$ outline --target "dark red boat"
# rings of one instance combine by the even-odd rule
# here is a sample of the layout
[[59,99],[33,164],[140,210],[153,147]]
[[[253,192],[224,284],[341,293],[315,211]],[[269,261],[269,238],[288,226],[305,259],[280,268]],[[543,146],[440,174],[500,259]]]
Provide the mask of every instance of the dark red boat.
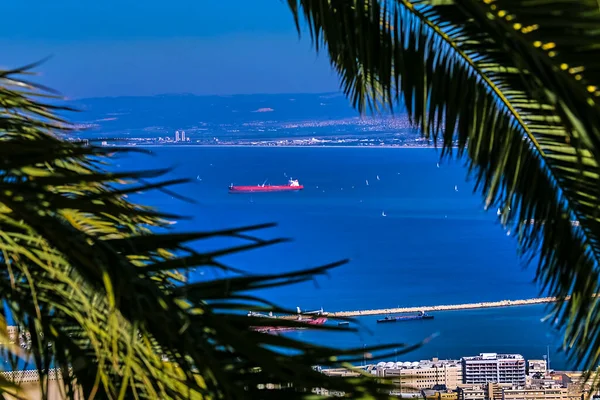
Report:
[[[293,331],[301,329],[307,329],[302,327],[280,326],[261,326],[259,327],[254,327],[254,331],[255,330],[259,332],[270,333],[275,333],[289,331]],[[302,320],[303,319],[298,319],[299,322],[302,322],[308,325],[323,325],[328,319],[324,317],[318,317],[318,318]]]
[[298,180],[290,179],[287,185],[267,185],[263,183],[262,185],[248,186],[238,186],[231,184],[229,187],[229,193],[245,193],[268,192],[293,191],[298,191],[303,189],[304,187],[300,185]]

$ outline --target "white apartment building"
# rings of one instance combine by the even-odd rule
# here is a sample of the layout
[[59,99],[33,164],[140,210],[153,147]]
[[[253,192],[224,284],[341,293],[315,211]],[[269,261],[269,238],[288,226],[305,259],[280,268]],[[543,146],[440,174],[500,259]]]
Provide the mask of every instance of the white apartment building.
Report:
[[464,384],[484,384],[489,382],[502,383],[508,383],[518,387],[524,387],[526,383],[526,365],[525,360],[522,355],[515,354],[480,353],[480,355],[471,357],[463,357],[462,361],[463,377]]

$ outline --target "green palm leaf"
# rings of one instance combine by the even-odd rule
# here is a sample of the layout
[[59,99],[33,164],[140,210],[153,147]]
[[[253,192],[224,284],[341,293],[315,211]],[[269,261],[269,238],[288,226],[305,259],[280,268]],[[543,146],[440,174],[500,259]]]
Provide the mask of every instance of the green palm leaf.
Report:
[[425,136],[442,145],[442,155],[453,155],[458,144],[457,154],[468,156],[470,174],[476,178],[476,188],[484,197],[486,207],[502,207],[502,222],[517,236],[521,251],[528,261],[538,256],[537,278],[543,289],[558,297],[573,294],[569,301],[557,304],[553,310],[557,326],[565,329],[565,345],[571,358],[594,370],[600,361],[600,308],[593,296],[598,290],[598,262],[600,258],[599,180],[600,136],[600,110],[598,103],[599,66],[596,61],[600,56],[598,43],[600,10],[596,1],[531,0],[287,0],[297,22],[303,16],[317,49],[325,48],[333,67],[340,73],[342,89],[359,110],[386,108],[392,109],[402,101],[412,121],[420,127]]
[[[253,236],[254,231],[272,226],[262,225],[211,232],[171,233],[157,230],[169,226],[169,215],[126,201],[126,193],[160,188],[180,181],[144,184],[144,178],[159,176],[165,171],[109,173],[103,167],[110,159],[108,150],[59,139],[71,128],[55,114],[67,110],[44,102],[58,102],[58,98],[40,99],[38,89],[20,79],[25,70],[0,71],[0,263],[0,313],[11,317],[31,338],[26,358],[12,346],[1,347],[13,369],[23,368],[24,362],[33,363],[43,378],[52,367],[61,370],[66,393],[71,398],[78,390],[87,398],[162,398],[166,399],[245,398],[281,398],[284,389],[288,398],[310,398],[315,387],[341,391],[352,397],[388,397],[389,386],[364,376],[353,380],[327,377],[314,369],[313,365],[339,365],[363,359],[364,351],[385,356],[399,345],[339,350],[257,332],[253,327],[264,325],[298,326],[299,322],[246,317],[247,310],[286,311],[256,296],[256,289],[305,281],[342,264],[336,263],[300,272],[259,276],[243,274],[219,261],[222,256],[278,243],[283,239],[264,240]],[[226,279],[187,283],[180,272],[192,268],[219,268],[231,275]],[[231,247],[202,253],[191,250],[188,243],[220,236],[240,241]],[[46,396],[48,380],[41,379],[42,395]],[[12,389],[0,381],[0,389]],[[402,354],[413,348],[404,345]],[[266,390],[273,384],[279,391]],[[126,151],[112,148],[109,153]]]

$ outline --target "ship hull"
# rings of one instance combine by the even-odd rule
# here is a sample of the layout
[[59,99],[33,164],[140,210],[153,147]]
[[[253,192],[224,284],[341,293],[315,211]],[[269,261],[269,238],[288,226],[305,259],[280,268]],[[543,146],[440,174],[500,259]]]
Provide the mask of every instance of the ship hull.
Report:
[[401,316],[388,318],[380,319],[377,320],[377,323],[383,323],[400,322],[404,321],[421,320],[427,320],[434,319],[434,317],[435,316],[426,314],[427,315],[419,316]]
[[295,191],[299,191],[303,189],[303,186],[289,186],[233,186],[229,188],[229,193],[259,193],[274,192]]
[[275,333],[293,331],[310,328],[308,327],[313,326],[323,325],[327,320],[327,318],[316,318],[316,319],[301,321],[306,323],[307,327],[294,327],[278,326],[274,326],[254,327],[253,329],[259,332],[268,333]]

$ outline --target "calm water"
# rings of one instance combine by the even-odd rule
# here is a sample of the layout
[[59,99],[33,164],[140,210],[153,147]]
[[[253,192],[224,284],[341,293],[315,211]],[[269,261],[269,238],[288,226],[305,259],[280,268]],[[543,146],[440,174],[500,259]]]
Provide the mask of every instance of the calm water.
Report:
[[[312,282],[261,293],[268,298],[288,307],[323,308],[328,311],[459,303],[536,297],[540,290],[532,283],[533,269],[524,270],[516,256],[515,243],[498,225],[495,212],[484,212],[481,197],[472,193],[473,185],[466,180],[466,170],[460,162],[438,164],[438,153],[432,149],[282,148],[154,148],[155,156],[132,155],[118,161],[120,169],[174,166],[168,177],[189,177],[193,182],[176,188],[176,192],[195,200],[194,205],[161,193],[144,194],[143,202],[193,219],[176,224],[176,230],[203,230],[277,221],[278,226],[259,235],[266,238],[289,237],[293,242],[222,259],[228,264],[255,273],[290,271],[348,258],[351,262]],[[436,356],[447,358],[486,352],[517,352],[531,358],[541,358],[549,345],[554,368],[565,368],[564,356],[555,352],[561,342],[540,319],[545,315],[543,306],[436,313],[436,320],[377,325],[374,318],[360,318],[361,333],[337,333],[295,332],[294,336],[342,347],[391,342],[414,343],[436,332],[440,336],[423,348],[400,359],[420,359]],[[288,177],[298,178],[305,187],[304,192],[228,195],[228,184],[286,183]],[[228,239],[197,244],[198,248],[210,249],[236,243]],[[196,272],[198,279],[215,276],[215,271]]]

